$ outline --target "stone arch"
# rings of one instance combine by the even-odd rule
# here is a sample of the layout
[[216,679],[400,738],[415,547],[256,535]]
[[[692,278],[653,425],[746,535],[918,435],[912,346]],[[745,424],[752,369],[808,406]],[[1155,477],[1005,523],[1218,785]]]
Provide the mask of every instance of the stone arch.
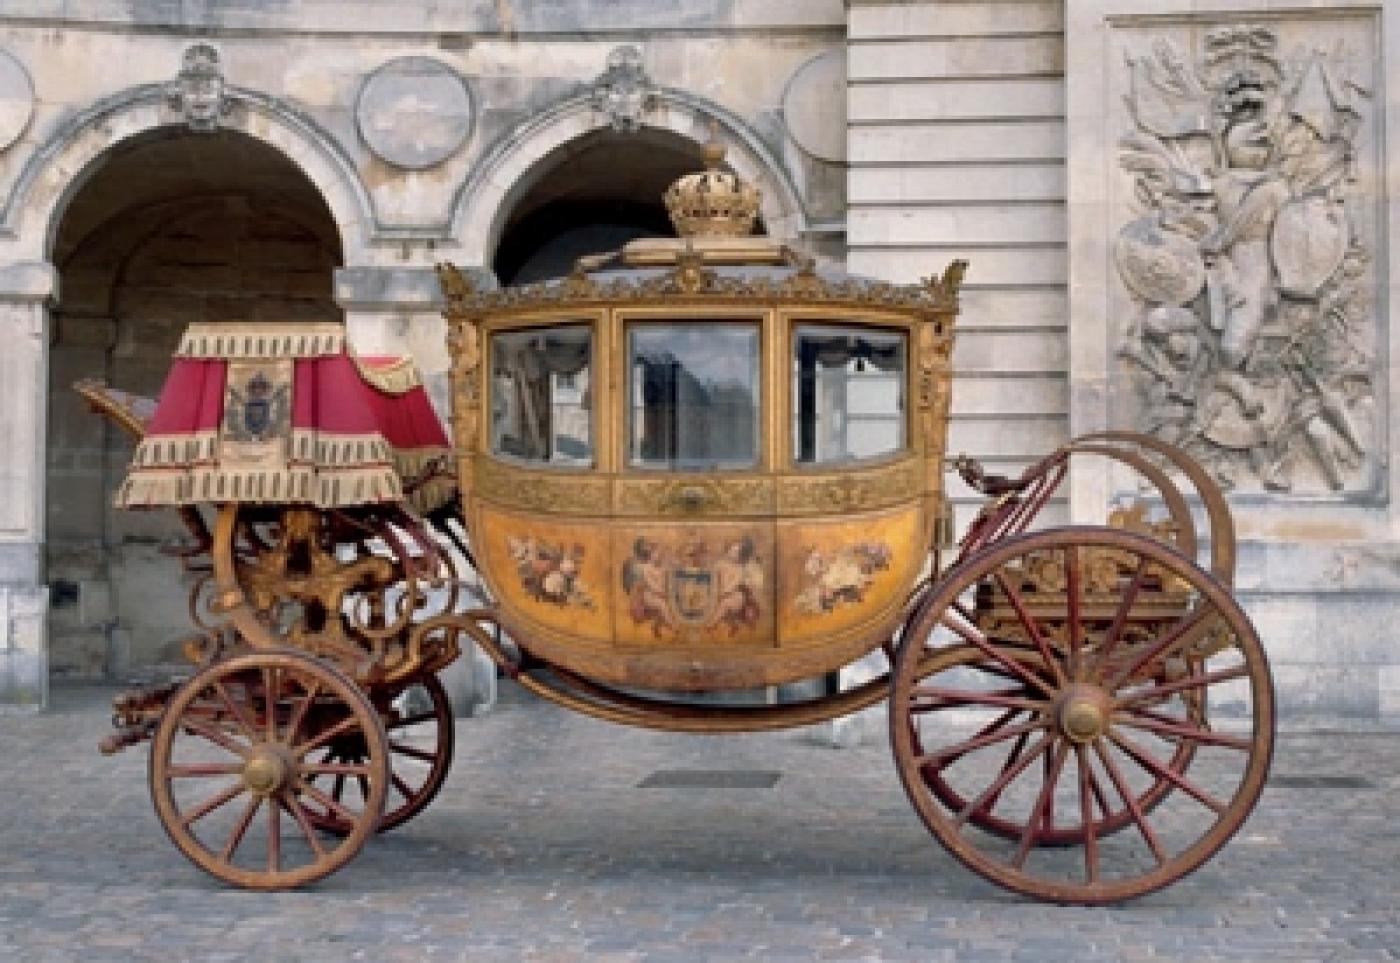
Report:
[[[460,246],[457,258],[469,266],[489,264],[515,202],[555,165],[540,163],[573,142],[610,126],[610,116],[596,107],[587,91],[559,102],[508,132],[487,151],[455,197],[449,231]],[[669,131],[698,144],[709,139],[711,123],[717,123],[730,150],[726,161],[739,175],[757,186],[763,196],[762,217],[771,237],[793,241],[805,233],[809,222],[801,197],[779,160],[745,121],[723,107],[696,95],[669,88],[655,88],[653,106],[639,118],[642,127]]]
[[[15,239],[18,245],[12,259],[48,262],[67,203],[101,165],[101,160],[115,144],[157,129],[186,126],[182,117],[168,106],[165,84],[150,84],[133,87],[106,98],[67,119],[27,160],[0,212],[0,235]],[[302,171],[321,194],[337,226],[347,264],[363,260],[376,221],[371,196],[360,179],[351,158],[327,131],[280,99],[253,90],[231,86],[225,91],[230,110],[220,119],[220,127],[249,135],[281,152]]]

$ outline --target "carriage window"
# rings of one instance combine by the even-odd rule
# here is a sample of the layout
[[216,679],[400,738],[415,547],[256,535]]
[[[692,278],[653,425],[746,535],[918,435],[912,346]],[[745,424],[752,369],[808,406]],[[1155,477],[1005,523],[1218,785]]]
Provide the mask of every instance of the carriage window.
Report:
[[903,334],[859,328],[812,326],[798,328],[794,342],[794,458],[797,463],[831,463],[871,458],[899,451],[905,446],[905,338]]
[[757,325],[713,322],[701,323],[633,326],[629,335],[630,464],[635,467],[688,470],[753,467],[757,462],[758,438],[759,330]]
[[523,460],[559,464],[588,465],[592,459],[590,375],[592,336],[588,326],[574,325],[495,334],[492,339],[492,409],[491,444],[493,453]]

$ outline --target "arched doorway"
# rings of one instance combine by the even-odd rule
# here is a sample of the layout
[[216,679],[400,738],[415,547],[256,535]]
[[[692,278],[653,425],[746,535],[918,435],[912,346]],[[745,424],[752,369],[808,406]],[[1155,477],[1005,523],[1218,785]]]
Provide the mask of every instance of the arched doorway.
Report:
[[491,266],[502,284],[524,283],[565,275],[579,256],[613,250],[638,237],[671,236],[673,231],[661,196],[678,177],[702,167],[700,145],[668,130],[652,128],[622,134],[605,127],[566,144],[540,160],[515,187],[521,192],[506,218]]
[[183,586],[173,585],[178,567],[159,548],[181,532],[168,513],[124,513],[110,509],[111,493],[122,477],[132,448],[124,435],[87,412],[70,387],[79,378],[96,377],[127,391],[157,395],[181,331],[191,321],[338,320],[341,315],[332,298],[332,272],[343,261],[340,235],[323,197],[297,166],[271,146],[237,131],[194,134],[182,128],[162,128],[129,138],[111,149],[67,204],[54,236],[52,260],[59,273],[59,296],[51,321],[46,565],[51,594],[50,668],[57,676],[96,677],[174,659],[178,643],[190,631]]

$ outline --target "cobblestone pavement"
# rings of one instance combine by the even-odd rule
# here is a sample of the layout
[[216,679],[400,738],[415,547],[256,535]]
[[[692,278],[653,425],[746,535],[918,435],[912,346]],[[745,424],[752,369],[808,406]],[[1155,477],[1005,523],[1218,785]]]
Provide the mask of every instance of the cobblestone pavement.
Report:
[[[1117,959],[1376,960],[1400,957],[1400,735],[1372,733],[1284,734],[1274,767],[1275,774],[1364,775],[1373,789],[1270,789],[1239,837],[1201,871],[1167,890],[1121,907],[1086,910],[1034,904],[1002,892],[957,865],[922,828],[903,796],[881,735],[858,749],[832,750],[794,733],[719,737],[672,736],[610,726],[520,698],[487,717],[459,722],[457,763],[443,795],[416,822],[374,841],[344,870],[306,891],[278,894],[235,892],[204,876],[168,844],[146,797],[144,748],[103,760],[94,748],[105,727],[105,689],[56,691],[54,711],[41,716],[0,716],[0,959],[449,959],[494,960],[899,959],[922,960]],[[773,789],[688,790],[637,788],[656,769],[770,768],[783,774]]]

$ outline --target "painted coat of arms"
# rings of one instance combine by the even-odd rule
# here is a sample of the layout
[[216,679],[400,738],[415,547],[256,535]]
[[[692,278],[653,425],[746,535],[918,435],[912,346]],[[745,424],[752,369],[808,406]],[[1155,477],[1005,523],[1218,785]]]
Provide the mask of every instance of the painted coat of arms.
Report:
[[228,362],[221,436],[221,456],[222,460],[280,466],[285,454],[284,447],[290,434],[292,369],[290,361],[277,360],[266,362]]
[[1122,169],[1129,175],[1140,216],[1121,227],[1112,245],[1117,272],[1137,311],[1117,352],[1127,363],[1141,428],[1192,451],[1226,487],[1272,491],[1341,490],[1366,484],[1367,451],[1375,445],[1376,328],[1371,246],[1375,243],[1374,215],[1356,185],[1364,176],[1362,138],[1371,93],[1366,60],[1342,43],[1284,51],[1277,29],[1261,23],[1221,25],[1205,32],[1198,57],[1189,57],[1164,37],[1128,60],[1129,88],[1124,100],[1133,129],[1120,140]]
[[700,539],[690,539],[673,548],[641,535],[634,540],[631,554],[622,566],[622,586],[628,602],[628,615],[636,625],[650,625],[654,637],[687,629],[703,630],[723,626],[734,636],[739,630],[755,628],[762,614],[761,597],[766,577],[753,537],[745,536],[726,542],[717,549]]

